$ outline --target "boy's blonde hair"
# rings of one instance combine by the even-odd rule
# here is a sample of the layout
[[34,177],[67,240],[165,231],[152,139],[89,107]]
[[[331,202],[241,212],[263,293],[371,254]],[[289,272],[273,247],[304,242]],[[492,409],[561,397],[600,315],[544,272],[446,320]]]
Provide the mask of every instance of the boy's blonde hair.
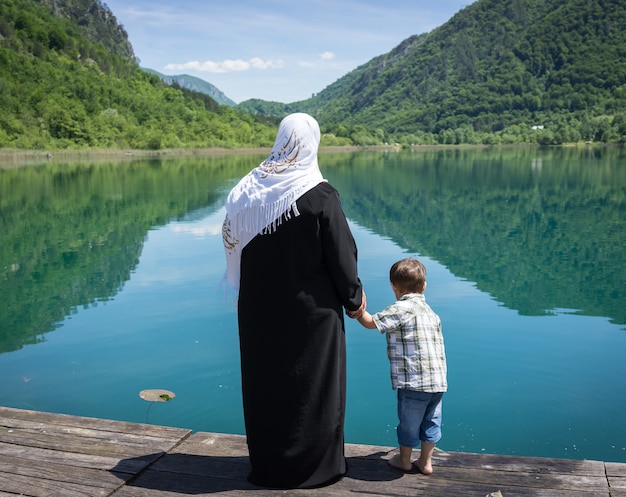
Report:
[[426,268],[419,260],[412,258],[405,258],[393,264],[390,270],[390,281],[402,294],[413,293],[421,293],[424,291],[426,282]]

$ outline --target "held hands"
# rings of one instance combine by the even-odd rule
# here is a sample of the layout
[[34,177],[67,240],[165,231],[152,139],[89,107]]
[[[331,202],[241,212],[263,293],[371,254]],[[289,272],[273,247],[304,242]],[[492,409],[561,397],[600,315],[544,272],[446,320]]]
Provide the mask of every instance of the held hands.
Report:
[[366,309],[367,304],[366,301],[366,295],[364,290],[362,290],[362,302],[360,307],[354,311],[350,311],[346,310],[346,312],[347,316],[353,319],[358,319],[362,316]]
[[353,311],[345,311],[349,318],[357,319],[361,325],[368,329],[375,329],[377,328],[372,316],[366,309],[367,304],[366,297],[364,290],[363,289],[362,297],[362,301],[361,306],[357,310]]

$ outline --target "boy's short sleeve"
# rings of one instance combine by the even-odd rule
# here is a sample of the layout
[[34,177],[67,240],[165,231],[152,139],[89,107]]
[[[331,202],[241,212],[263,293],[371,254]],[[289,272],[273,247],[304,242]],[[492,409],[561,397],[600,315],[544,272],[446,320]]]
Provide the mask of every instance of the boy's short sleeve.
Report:
[[374,323],[381,334],[386,334],[391,332],[400,330],[402,322],[401,319],[401,313],[399,313],[396,304],[392,304],[382,311],[381,311],[372,315]]

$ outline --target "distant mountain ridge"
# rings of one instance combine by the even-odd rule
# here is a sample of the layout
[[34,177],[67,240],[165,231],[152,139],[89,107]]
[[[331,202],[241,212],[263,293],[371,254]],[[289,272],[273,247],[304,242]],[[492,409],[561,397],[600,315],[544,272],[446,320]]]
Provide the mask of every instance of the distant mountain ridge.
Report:
[[102,0],[0,0],[0,147],[31,148],[159,148],[266,146],[272,143],[278,121],[289,112],[311,112],[321,125],[324,145],[377,145],[394,142],[403,145],[533,143],[549,145],[590,141],[626,143],[626,3],[622,0],[476,0],[432,32],[409,37],[388,53],[379,56],[353,70],[306,101],[288,103],[270,102],[254,99],[235,105],[222,91],[206,81],[188,75],[168,76],[140,69],[126,32]]
[[624,114],[626,107],[626,2],[619,0],[478,0],[460,11],[447,22],[429,33],[409,37],[388,53],[375,58],[352,71],[307,100],[286,104],[251,100],[240,103],[238,107],[252,113],[281,115],[299,109],[312,113],[326,125],[347,125],[379,128],[390,134],[422,134],[469,128],[473,131],[497,132],[514,125],[529,127],[538,124],[578,131],[584,139],[598,138],[601,129],[585,129],[585,121]]
[[222,91],[212,84],[200,78],[185,74],[179,75],[166,75],[152,69],[142,68],[145,71],[157,75],[158,77],[169,85],[175,84],[183,88],[208,95],[212,98],[219,104],[225,105],[233,107],[237,105],[235,102],[227,97]]

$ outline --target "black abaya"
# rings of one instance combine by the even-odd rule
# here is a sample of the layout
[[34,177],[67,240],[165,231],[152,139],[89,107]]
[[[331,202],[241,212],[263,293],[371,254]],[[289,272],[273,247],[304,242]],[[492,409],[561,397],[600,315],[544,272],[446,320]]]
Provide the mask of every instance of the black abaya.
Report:
[[321,183],[298,199],[297,205],[300,215],[284,220],[273,233],[256,236],[242,251],[238,310],[244,414],[251,466],[250,481],[261,486],[280,488],[306,488],[329,484],[341,478],[346,472],[343,437],[346,389],[346,358],[343,307],[353,311],[361,305],[362,289],[357,273],[357,249],[343,212],[337,191],[327,183]]

